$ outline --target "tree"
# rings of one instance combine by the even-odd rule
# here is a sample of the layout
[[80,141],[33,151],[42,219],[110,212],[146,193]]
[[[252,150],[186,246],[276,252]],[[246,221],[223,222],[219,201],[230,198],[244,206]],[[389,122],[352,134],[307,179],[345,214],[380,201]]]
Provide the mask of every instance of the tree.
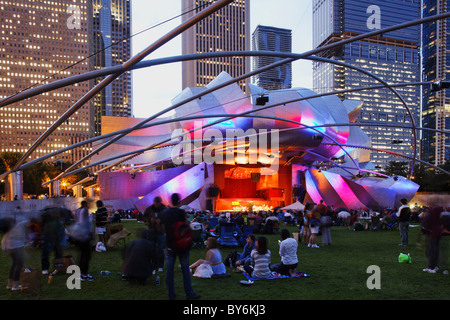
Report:
[[408,162],[406,161],[391,161],[388,166],[386,166],[383,173],[390,176],[400,176],[407,177],[408,175]]
[[[47,187],[42,186],[43,183],[58,176],[63,170],[71,165],[69,162],[63,162],[59,160],[61,162],[41,162],[34,164],[23,170],[23,192],[25,193],[38,195],[47,192]],[[11,170],[15,164],[22,156],[22,154],[17,152],[4,152],[0,154],[0,174]],[[88,170],[83,170],[75,174],[63,178],[66,184],[70,185],[88,176]],[[0,193],[4,193],[6,183],[0,183]]]
[[[18,152],[14,152],[6,151],[8,152],[4,152],[0,153],[0,173],[4,173],[11,170],[17,162],[18,161],[19,161],[22,156],[22,154]],[[5,179],[5,183],[1,183],[0,186],[3,190],[0,190],[1,193],[9,193],[6,191],[10,189],[6,187],[7,183]]]
[[[412,180],[420,186],[418,191],[427,192],[442,192],[449,191],[450,181],[450,175],[446,174],[441,171],[437,170],[433,168],[429,168],[422,165],[416,165],[414,169]],[[450,161],[446,160],[444,164],[438,167],[450,172]]]

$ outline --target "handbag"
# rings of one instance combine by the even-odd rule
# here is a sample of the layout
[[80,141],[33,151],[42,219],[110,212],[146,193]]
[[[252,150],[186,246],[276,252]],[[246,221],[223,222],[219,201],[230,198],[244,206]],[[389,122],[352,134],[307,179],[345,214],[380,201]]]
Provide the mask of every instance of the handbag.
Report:
[[20,275],[22,290],[22,292],[33,294],[37,294],[40,292],[41,286],[41,275],[40,271],[36,269],[32,269],[32,270],[27,269],[23,271],[22,270]]
[[320,225],[323,227],[331,227],[332,225],[332,218],[329,216],[322,216],[320,219]]
[[203,263],[197,267],[193,275],[194,276],[200,278],[211,278],[212,274],[213,276],[213,271],[211,267],[208,263]]
[[55,271],[59,272],[63,272],[65,273],[67,269],[70,265],[75,265],[75,263],[74,259],[72,255],[68,255],[61,258],[57,259],[54,260],[54,263]]

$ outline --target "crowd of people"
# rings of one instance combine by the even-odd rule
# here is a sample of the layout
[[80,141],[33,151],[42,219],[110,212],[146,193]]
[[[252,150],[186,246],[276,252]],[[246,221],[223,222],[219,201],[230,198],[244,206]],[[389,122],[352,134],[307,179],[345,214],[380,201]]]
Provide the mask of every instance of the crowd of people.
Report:
[[[349,210],[327,206],[322,200],[318,203],[306,203],[304,209],[298,210],[277,208],[268,211],[212,213],[207,210],[182,210],[179,205],[179,194],[172,195],[170,204],[163,204],[160,197],[155,197],[154,201],[139,217],[140,222],[144,222],[146,226],[139,235],[126,246],[121,270],[124,280],[145,284],[149,278],[157,272],[162,272],[165,265],[165,282],[169,299],[175,299],[174,271],[177,258],[181,269],[184,290],[187,299],[195,299],[201,297],[192,289],[191,276],[203,277],[228,276],[225,266],[231,266],[246,272],[252,278],[267,279],[273,272],[294,277],[299,262],[297,254],[298,247],[301,243],[310,248],[319,248],[317,235],[321,234],[322,246],[328,246],[332,244],[330,229],[334,226],[346,226],[355,230],[382,230],[396,226],[399,230],[401,246],[409,246],[409,222],[420,222],[422,227],[420,235],[426,236],[426,251],[428,264],[424,271],[435,274],[440,267],[447,273],[447,238],[450,233],[450,214],[448,208],[435,207],[431,208],[420,208],[416,205],[411,208],[403,198],[399,209],[367,210]],[[106,243],[106,225],[114,220],[100,199],[96,204],[96,211],[89,215],[88,204],[85,200],[75,212],[62,208],[45,208],[38,217],[23,219],[17,217],[0,219],[0,230],[3,234],[2,247],[10,256],[11,264],[8,274],[7,288],[11,290],[20,290],[20,272],[24,266],[24,249],[26,245],[41,247],[41,264],[42,274],[49,274],[51,253],[57,259],[63,258],[63,247],[69,242],[78,248],[79,252],[77,263],[80,268],[82,281],[93,281],[94,277],[89,274],[89,267],[93,249],[93,243]],[[233,252],[232,262],[227,265],[230,256],[223,259],[217,238],[220,237],[220,226],[224,223],[233,223],[242,230],[246,226],[252,226],[252,232],[242,237],[243,252]],[[184,223],[191,229],[201,229],[207,250],[205,257],[192,263],[189,258],[190,246],[181,249],[175,230],[182,227]],[[275,264],[270,250],[267,234],[280,234],[278,254],[280,262]],[[298,238],[294,239],[287,226],[298,228]],[[66,230],[70,224],[70,233]]]

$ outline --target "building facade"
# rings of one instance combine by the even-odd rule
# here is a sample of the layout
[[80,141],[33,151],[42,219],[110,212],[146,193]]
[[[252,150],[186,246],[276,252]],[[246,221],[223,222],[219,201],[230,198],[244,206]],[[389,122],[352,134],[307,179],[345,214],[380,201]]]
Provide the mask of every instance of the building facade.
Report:
[[[438,20],[431,23],[424,24],[422,30],[423,81],[435,81],[450,80],[450,23],[446,20]],[[445,130],[450,130],[450,89],[434,90],[424,85],[422,93],[422,126],[426,128]],[[450,137],[442,133],[427,131],[423,131],[421,142],[421,159],[435,165],[440,165],[444,164],[446,160],[450,159]],[[444,13],[448,11],[448,0],[424,0],[422,7],[422,16],[426,17]]]
[[[90,71],[94,68],[91,61],[87,57],[91,54],[92,8],[89,1],[75,2],[71,0],[37,2],[29,0],[12,1],[0,0],[0,71],[0,98],[6,98],[30,87]],[[84,95],[92,86],[92,82],[83,82],[78,84],[49,92],[0,108],[0,152],[16,152],[25,153],[29,148],[64,112]],[[82,107],[43,142],[31,156],[29,160],[37,158],[92,136],[94,121],[92,103],[87,103]],[[88,147],[75,152],[69,151],[59,155],[57,160],[74,162],[89,152]]]
[[[257,51],[292,52],[292,30],[266,26],[258,25],[252,36],[252,50]],[[263,72],[253,77],[252,83],[267,90],[272,90],[289,89],[292,85],[292,64],[290,63]],[[263,56],[255,56],[253,59],[253,70],[254,70],[271,64],[283,59],[282,58]]]
[[[420,0],[396,1],[366,0],[356,1],[334,0],[313,0],[313,46],[317,48],[343,39],[406,22],[416,20],[420,17]],[[341,61],[369,71],[391,84],[419,81],[419,43],[420,33],[419,26],[414,26],[358,41],[330,50],[322,51],[319,55],[328,58]],[[391,125],[412,126],[412,119],[401,101],[388,89],[352,92],[339,95],[341,99],[353,99],[363,101],[362,111],[356,121],[362,124],[361,128],[372,139],[372,148],[395,152],[412,157],[414,140],[410,129],[383,126],[383,124]],[[314,90],[319,93],[381,84],[364,74],[354,70],[326,63],[314,62],[313,67]],[[420,88],[415,85],[395,88],[401,94],[410,110],[415,124],[419,127],[420,101]],[[392,161],[409,161],[389,153],[372,151],[370,160],[378,167],[384,167]]]
[[[187,30],[182,35],[182,54],[187,54],[202,53],[224,51],[239,51],[250,50],[250,0],[237,0],[206,18]],[[224,58],[206,59],[182,62],[182,88],[191,87],[204,87],[223,71],[227,72],[234,78],[244,74],[250,71],[250,57],[230,57]],[[213,2],[210,0],[182,0],[182,12],[190,12],[182,16],[182,22],[186,21],[207,6]],[[247,80],[239,82],[240,87],[246,92]]]
[[[130,0],[92,0],[93,10],[93,42],[94,46],[93,50],[97,53],[94,57],[94,64],[95,70],[122,64],[131,58],[131,40],[129,39],[131,35],[131,7]],[[99,94],[94,98],[95,112],[95,135],[101,134],[101,116],[113,116],[130,117],[133,115],[132,106],[132,79],[131,72],[125,72]],[[102,79],[97,79],[98,84]]]

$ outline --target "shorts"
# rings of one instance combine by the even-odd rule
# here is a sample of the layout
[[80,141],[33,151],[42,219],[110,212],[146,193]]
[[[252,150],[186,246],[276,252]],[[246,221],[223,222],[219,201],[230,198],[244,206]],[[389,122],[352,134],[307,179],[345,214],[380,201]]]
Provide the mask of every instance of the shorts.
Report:
[[315,226],[315,227],[310,226],[310,229],[311,233],[318,234],[319,232],[319,226]]
[[106,227],[96,227],[96,234],[104,234],[106,231]]

